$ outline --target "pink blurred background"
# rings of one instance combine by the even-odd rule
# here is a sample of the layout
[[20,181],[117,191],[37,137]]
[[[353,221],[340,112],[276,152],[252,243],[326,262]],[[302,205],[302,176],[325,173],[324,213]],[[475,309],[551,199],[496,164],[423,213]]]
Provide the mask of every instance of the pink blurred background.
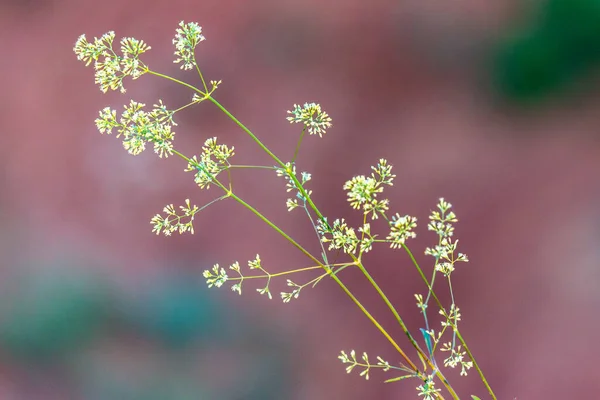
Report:
[[[178,158],[159,159],[149,151],[135,158],[124,152],[118,139],[100,136],[93,123],[99,110],[107,105],[119,109],[132,98],[152,105],[159,97],[168,105],[186,104],[191,95],[187,90],[150,76],[124,83],[129,92],[103,95],[93,83],[93,71],[77,61],[71,49],[80,33],[92,38],[111,30],[146,41],[153,47],[144,59],[152,69],[187,80],[195,79],[172,63],[171,39],[179,20],[199,22],[207,39],[196,51],[205,78],[224,81],[214,96],[280,156],[291,158],[299,130],[284,119],[294,103],[317,102],[333,117],[334,127],[322,138],[306,138],[297,167],[312,173],[314,197],[327,216],[358,222],[360,216],[349,209],[341,185],[352,176],[366,173],[382,156],[395,166],[396,184],[388,193],[395,213],[416,215],[421,222],[418,239],[409,244],[424,266],[430,261],[421,252],[437,240],[425,227],[427,216],[441,196],[451,202],[460,220],[455,233],[471,262],[458,268],[452,281],[463,317],[462,332],[500,400],[593,398],[600,388],[600,369],[596,366],[600,271],[600,189],[599,90],[593,66],[572,78],[571,90],[548,90],[535,101],[523,101],[492,78],[498,45],[524,26],[537,24],[520,2],[432,1],[253,1],[89,2],[69,0],[2,1],[0,5],[1,82],[0,115],[1,226],[0,399],[313,399],[416,398],[416,381],[382,384],[390,375],[374,372],[369,381],[347,374],[337,358],[340,350],[354,349],[400,361],[380,334],[332,282],[325,281],[288,304],[265,299],[249,288],[241,299],[227,289],[216,291],[205,288],[200,272],[216,263],[245,262],[259,253],[270,273],[307,265],[299,253],[233,202],[221,202],[197,216],[195,236],[158,237],[151,233],[150,218],[168,203],[207,203],[217,191],[198,191]],[[238,164],[270,162],[217,108],[204,104],[178,114],[177,147],[187,154],[196,153],[206,138],[214,136],[236,148]],[[311,249],[317,251],[311,227],[302,215],[286,213],[284,183],[269,173],[255,172],[234,177],[235,189]],[[426,291],[404,252],[385,252],[367,257],[368,267],[415,332],[423,325],[412,295]],[[341,275],[373,314],[408,348],[388,311],[355,270]],[[458,393],[488,398],[475,372],[462,379],[452,372],[448,374]],[[274,294],[285,289],[284,280],[273,282]]]

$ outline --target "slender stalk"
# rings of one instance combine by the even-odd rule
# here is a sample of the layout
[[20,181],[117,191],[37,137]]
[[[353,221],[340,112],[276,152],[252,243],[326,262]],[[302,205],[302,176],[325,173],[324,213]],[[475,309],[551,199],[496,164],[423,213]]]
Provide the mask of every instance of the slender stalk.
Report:
[[203,76],[194,56],[194,64],[199,76],[201,80],[206,93],[208,93],[208,88],[206,84]]
[[196,102],[191,102],[187,104],[176,109],[172,111],[172,114],[174,114],[180,111],[181,111],[186,108],[196,104]]
[[267,166],[243,165],[230,165],[229,168],[234,169],[232,168],[245,169],[265,169],[274,170],[275,168],[271,166]]
[[206,95],[206,93],[197,88],[192,85],[188,84],[187,83],[177,79],[170,76],[159,73],[146,68],[146,72],[152,75],[154,75],[174,82],[182,85],[204,96]]
[[308,271],[318,269],[322,269],[322,266],[312,266],[293,270],[289,270],[277,273],[268,274],[264,275],[257,275],[238,277],[233,278],[228,278],[228,280],[238,280],[255,279],[272,277],[276,277],[288,275],[295,273]]
[[299,152],[300,147],[305,134],[306,128],[307,127],[303,126],[301,134],[297,143],[296,148],[293,155],[291,162],[294,163],[296,159]]

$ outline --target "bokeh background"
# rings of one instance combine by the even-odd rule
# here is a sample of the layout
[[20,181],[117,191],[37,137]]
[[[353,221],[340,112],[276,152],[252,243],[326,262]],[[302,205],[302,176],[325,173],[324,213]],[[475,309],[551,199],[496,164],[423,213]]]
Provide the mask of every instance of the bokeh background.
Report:
[[[428,261],[421,250],[437,240],[424,225],[439,196],[452,202],[460,220],[455,233],[471,261],[454,272],[454,288],[463,316],[462,332],[500,399],[594,398],[600,388],[595,341],[599,326],[600,246],[600,142],[598,64],[600,60],[600,0],[477,1],[383,0],[134,1],[4,0],[0,2],[0,400],[105,399],[415,399],[417,382],[380,383],[390,375],[373,373],[370,381],[347,375],[336,357],[340,350],[354,349],[400,361],[378,332],[332,282],[324,281],[289,304],[257,295],[249,285],[242,299],[228,290],[207,290],[200,272],[216,263],[246,262],[260,252],[265,268],[273,272],[307,265],[299,253],[234,203],[221,202],[197,216],[195,236],[158,237],[151,233],[150,218],[168,203],[206,203],[212,197],[196,188],[178,158],[159,159],[150,152],[130,157],[115,138],[100,136],[92,123],[101,107],[119,108],[131,98],[151,104],[160,98],[173,108],[190,100],[189,91],[149,76],[125,82],[128,92],[103,95],[93,83],[93,71],[77,61],[71,49],[78,35],[99,36],[108,30],[145,40],[153,47],[144,59],[154,70],[193,81],[171,61],[171,39],[179,20],[199,22],[207,39],[196,51],[206,79],[224,80],[215,97],[284,158],[292,155],[298,131],[284,119],[293,103],[318,102],[334,118],[334,126],[323,139],[308,137],[300,154],[299,168],[313,173],[312,187],[316,201],[330,218],[360,219],[348,206],[341,185],[353,175],[364,174],[383,156],[395,166],[396,184],[389,192],[393,211],[419,217],[421,235],[410,245],[424,266]],[[270,163],[217,108],[204,104],[178,114],[177,146],[188,154],[196,153],[206,138],[214,136],[236,147],[238,162]],[[317,250],[309,223],[299,215],[286,213],[283,182],[266,172],[238,175],[234,183],[239,192],[310,248]],[[368,257],[369,268],[415,331],[423,325],[412,295],[425,289],[403,252],[385,252]],[[383,305],[355,271],[346,271],[342,278],[393,334],[403,337]],[[488,398],[475,373],[462,378],[449,374],[458,392]],[[271,286],[275,293],[286,288],[281,280]]]

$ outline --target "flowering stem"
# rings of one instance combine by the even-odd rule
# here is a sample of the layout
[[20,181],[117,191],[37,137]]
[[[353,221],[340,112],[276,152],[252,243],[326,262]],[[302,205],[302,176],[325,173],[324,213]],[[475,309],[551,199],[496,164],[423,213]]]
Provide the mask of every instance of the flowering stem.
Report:
[[[305,267],[297,269],[284,271],[282,272],[269,274],[267,275],[262,275],[244,276],[243,279],[253,279],[266,278],[269,276],[274,277],[283,276],[296,273],[308,271],[318,269],[323,269],[322,265],[314,265],[316,266]],[[328,267],[333,267],[338,266],[343,267],[348,266],[345,262],[340,264],[333,264]],[[242,280],[241,276],[234,278],[228,278],[228,280]],[[329,274],[324,275],[319,277],[320,278],[325,276]]]
[[[465,350],[470,358],[481,379],[493,400],[498,400],[494,393],[492,389],[486,379],[482,371],[459,331],[455,323],[453,323],[453,329],[462,345]],[[401,244],[407,253],[424,281],[428,287],[432,296],[436,302],[445,317],[448,318],[448,316],[444,309],[443,305],[433,290],[426,277],[417,262],[414,256],[408,247],[404,244]]]
[[448,381],[440,370],[433,364],[428,355],[426,355],[411,335],[406,325],[389,299],[367,270],[362,264],[362,262],[358,262],[358,266],[359,268],[370,283],[375,289],[393,314],[414,348],[420,353],[423,358],[430,366],[448,390],[450,394],[453,398],[458,399],[458,396]]

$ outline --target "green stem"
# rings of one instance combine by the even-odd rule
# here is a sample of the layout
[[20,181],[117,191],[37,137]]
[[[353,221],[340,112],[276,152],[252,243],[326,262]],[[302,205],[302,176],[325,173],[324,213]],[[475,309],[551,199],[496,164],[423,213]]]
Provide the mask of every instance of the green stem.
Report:
[[152,75],[154,75],[174,82],[184,86],[204,96],[206,95],[206,93],[197,88],[192,85],[186,83],[170,76],[159,73],[146,68],[146,72]]
[[199,68],[195,58],[195,55],[194,58],[194,64],[201,80],[206,93],[208,93],[208,88],[203,77],[203,75],[201,72],[200,68]]
[[173,115],[174,114],[180,111],[181,111],[186,108],[196,104],[196,102],[191,102],[174,110],[172,110]]
[[253,279],[266,278],[270,276],[275,277],[287,275],[295,273],[318,269],[322,269],[322,267],[320,266],[312,266],[308,267],[292,270],[285,271],[277,273],[262,275],[245,276],[241,277],[233,278],[228,278],[228,280],[233,280],[231,281],[238,280]]
[[252,133],[249,129],[236,118],[226,109],[217,101],[212,97],[207,98],[214,104],[234,122],[247,134],[255,141],[257,145],[273,159],[281,167],[285,167],[285,164],[273,153],[259,140],[257,136]]
[[304,125],[303,128],[295,149],[291,162],[292,163],[294,163],[296,159],[299,152],[300,147],[305,134],[306,128]]
[[274,224],[266,217],[253,207],[238,196],[231,192],[230,193],[230,197],[252,212],[260,219],[282,236],[305,255],[318,265],[327,270],[328,270],[328,267],[322,263],[309,252],[282,230]]
[[249,169],[265,169],[274,170],[277,168],[270,166],[264,166],[246,165],[230,165],[229,168],[235,168],[244,169],[242,168]]

